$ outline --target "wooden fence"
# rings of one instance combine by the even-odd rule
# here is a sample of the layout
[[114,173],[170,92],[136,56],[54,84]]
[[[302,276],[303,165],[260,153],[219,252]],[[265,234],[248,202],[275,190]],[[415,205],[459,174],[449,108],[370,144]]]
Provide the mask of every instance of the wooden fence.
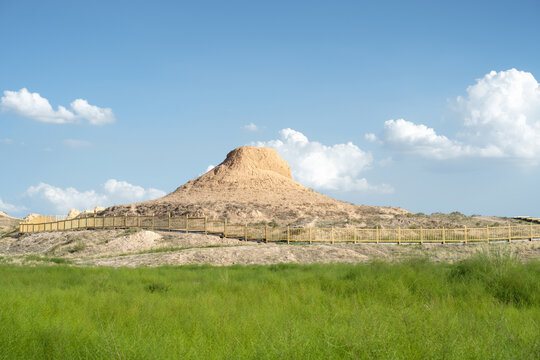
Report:
[[258,240],[267,242],[308,243],[320,242],[337,243],[341,242],[364,243],[396,243],[400,244],[419,243],[458,243],[527,240],[531,241],[536,238],[540,238],[540,226],[532,223],[525,225],[473,228],[435,229],[425,229],[379,228],[371,229],[351,227],[347,228],[308,228],[286,227],[272,227],[264,225],[231,224],[224,220],[209,220],[204,217],[166,216],[136,216],[82,217],[68,220],[52,221],[40,223],[23,223],[19,224],[21,233],[92,229],[121,229],[136,228],[165,231],[179,231],[221,235],[225,237],[238,238],[246,240]]

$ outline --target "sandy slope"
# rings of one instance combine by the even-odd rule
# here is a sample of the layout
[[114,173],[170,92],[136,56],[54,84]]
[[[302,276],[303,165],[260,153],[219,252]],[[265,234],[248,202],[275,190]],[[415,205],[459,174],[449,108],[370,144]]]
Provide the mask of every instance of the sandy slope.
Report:
[[5,213],[1,211],[0,212],[0,234],[4,232],[9,230],[15,226],[18,225],[21,220],[10,216]]

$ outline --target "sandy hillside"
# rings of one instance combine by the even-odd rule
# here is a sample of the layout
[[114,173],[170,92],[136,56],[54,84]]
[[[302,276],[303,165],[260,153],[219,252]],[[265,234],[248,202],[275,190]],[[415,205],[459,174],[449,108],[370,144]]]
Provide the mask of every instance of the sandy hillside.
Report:
[[275,221],[281,224],[291,223],[303,218],[304,224],[314,224],[321,220],[352,219],[360,221],[375,219],[383,220],[409,212],[400,208],[363,206],[339,201],[323,195],[305,187],[292,179],[290,167],[286,161],[282,159],[274,149],[255,147],[240,147],[230,152],[222,163],[210,171],[178,188],[174,192],[159,199],[135,204],[111,207],[105,210],[102,214],[159,214],[169,212],[174,215],[207,216],[211,218],[226,218],[232,222],[248,222]]
[[313,263],[366,263],[374,260],[399,261],[411,258],[424,258],[438,262],[452,262],[464,259],[480,251],[501,251],[514,254],[524,261],[540,258],[540,241],[487,244],[425,244],[423,246],[413,245],[377,244],[333,244],[323,243],[310,245],[304,244],[269,244],[233,239],[224,239],[217,236],[189,233],[122,230],[87,230],[28,234],[18,237],[0,237],[0,263],[25,265],[64,263],[84,266],[89,265],[123,267],[174,265],[200,265],[207,264],[220,266],[235,265],[292,263],[308,264]]
[[15,226],[17,226],[21,220],[10,216],[5,213],[1,211],[0,212],[0,234],[11,229]]

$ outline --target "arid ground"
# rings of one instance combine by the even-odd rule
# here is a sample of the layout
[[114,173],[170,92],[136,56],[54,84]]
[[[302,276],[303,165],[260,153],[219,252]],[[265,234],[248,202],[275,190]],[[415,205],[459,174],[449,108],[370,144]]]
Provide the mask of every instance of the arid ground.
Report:
[[435,244],[413,245],[378,244],[286,244],[274,243],[268,244],[251,241],[243,241],[202,234],[171,232],[156,232],[131,229],[133,230],[92,230],[28,234],[17,238],[9,236],[0,239],[0,255],[3,263],[20,264],[66,263],[83,266],[90,265],[118,267],[155,266],[168,265],[207,264],[221,266],[236,265],[291,263],[309,264],[314,263],[367,263],[375,260],[400,261],[412,258],[425,258],[435,262],[455,262],[469,257],[476,253],[495,250],[513,254],[522,260],[540,259],[540,241],[485,244]]

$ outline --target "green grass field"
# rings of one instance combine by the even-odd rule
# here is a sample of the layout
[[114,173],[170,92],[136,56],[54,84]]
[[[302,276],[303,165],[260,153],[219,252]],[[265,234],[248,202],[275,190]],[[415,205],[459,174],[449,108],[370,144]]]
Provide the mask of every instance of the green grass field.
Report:
[[243,359],[359,359],[540,359],[540,262],[521,263],[506,254],[480,255],[458,264],[436,264],[418,260],[401,263],[374,263],[367,265],[290,265],[235,267],[173,267],[128,269],[80,268],[63,265],[30,267],[0,266],[0,359],[112,359]]

